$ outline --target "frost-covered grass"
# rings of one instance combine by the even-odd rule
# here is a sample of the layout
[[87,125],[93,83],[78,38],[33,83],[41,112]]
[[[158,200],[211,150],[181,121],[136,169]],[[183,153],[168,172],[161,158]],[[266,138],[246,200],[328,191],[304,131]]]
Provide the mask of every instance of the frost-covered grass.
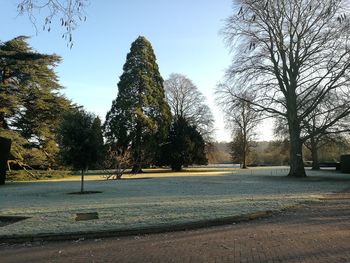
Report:
[[[44,233],[108,230],[112,230],[174,224],[179,223],[224,217],[266,210],[277,210],[307,200],[316,200],[328,192],[338,191],[350,186],[350,175],[342,174],[330,170],[316,172],[308,171],[309,178],[299,179],[286,177],[287,168],[255,168],[247,170],[224,168],[195,168],[182,173],[163,172],[156,170],[135,176],[127,175],[125,180],[116,181],[112,180],[107,181],[98,175],[87,175],[86,191],[103,191],[99,194],[83,195],[69,195],[68,193],[79,191],[80,187],[79,176],[70,177],[62,180],[31,182],[12,182],[0,187],[0,216],[10,215],[27,216],[32,218],[9,225],[0,228],[0,235],[16,235]],[[99,212],[99,220],[75,222],[75,215],[79,212]]]

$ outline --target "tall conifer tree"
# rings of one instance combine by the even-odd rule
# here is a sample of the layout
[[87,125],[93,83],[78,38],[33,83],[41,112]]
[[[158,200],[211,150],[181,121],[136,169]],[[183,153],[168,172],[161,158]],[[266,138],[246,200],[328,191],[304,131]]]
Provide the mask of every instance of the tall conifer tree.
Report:
[[118,84],[118,97],[113,101],[111,110],[107,113],[105,125],[105,134],[109,143],[115,144],[121,151],[131,150],[134,164],[133,172],[139,172],[143,164],[150,164],[155,162],[159,153],[160,145],[166,140],[168,129],[170,125],[171,117],[170,108],[165,99],[165,95],[162,76],[161,77],[154,52],[150,42],[145,37],[140,36],[132,43],[130,51],[127,56],[123,69],[123,73]]
[[36,52],[28,45],[27,41],[28,37],[20,36],[6,42],[0,42],[0,135],[13,139],[12,149],[19,149],[19,153],[12,150],[12,157],[22,161],[28,161],[22,159],[33,159],[31,155],[35,152],[40,152],[40,163],[45,167],[53,166],[55,161],[55,156],[58,151],[55,135],[63,112],[70,109],[70,102],[59,93],[61,88],[56,74],[54,68],[61,60],[60,56],[43,54]]

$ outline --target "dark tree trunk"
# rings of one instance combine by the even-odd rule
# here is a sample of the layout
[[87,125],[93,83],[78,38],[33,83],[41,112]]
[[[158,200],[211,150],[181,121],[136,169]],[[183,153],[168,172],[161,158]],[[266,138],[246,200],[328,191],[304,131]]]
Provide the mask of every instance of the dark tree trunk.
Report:
[[182,170],[182,165],[180,164],[172,164],[171,167],[172,171],[174,171],[178,172]]
[[300,125],[300,121],[298,115],[296,94],[295,89],[296,91],[296,85],[297,81],[293,78],[291,78],[291,82],[289,86],[288,92],[287,103],[287,114],[289,130],[290,140],[290,171],[288,176],[297,177],[306,177],[306,175],[303,160],[302,151],[302,147],[303,143],[300,137],[301,131]]
[[81,193],[84,193],[84,170],[81,170]]
[[134,163],[133,167],[132,168],[131,173],[134,174],[143,173],[143,171],[141,165],[137,163]]
[[247,129],[246,110],[246,102],[243,102],[242,121],[243,119],[243,154],[242,167],[240,168],[245,169],[247,168],[246,162],[247,154],[247,133],[246,129]]
[[244,131],[243,137],[244,135],[243,142],[243,152],[242,161],[242,165],[241,169],[246,169],[247,167],[246,163],[247,151],[246,134]]
[[10,152],[11,146],[11,141],[12,140],[1,137],[0,138],[0,185],[1,185],[5,184],[6,176],[7,163]]
[[135,174],[140,173],[142,173],[142,151],[141,153],[142,145],[141,146],[142,138],[142,125],[139,120],[138,122],[137,120],[136,129],[136,136],[134,145],[133,158],[133,165],[132,170],[131,172]]
[[313,137],[310,139],[311,143],[311,150],[310,148],[312,159],[312,170],[318,170],[320,169],[318,157],[318,151],[317,144],[314,138]]
[[288,176],[299,177],[306,177],[303,160],[302,153],[302,142],[300,138],[300,128],[296,124],[293,128],[293,125],[289,127],[290,139],[290,171],[288,175]]

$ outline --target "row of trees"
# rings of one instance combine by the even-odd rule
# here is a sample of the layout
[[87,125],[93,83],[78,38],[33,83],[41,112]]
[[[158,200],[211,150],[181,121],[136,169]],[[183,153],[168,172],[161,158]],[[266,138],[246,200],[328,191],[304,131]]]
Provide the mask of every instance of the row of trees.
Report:
[[124,164],[131,165],[134,172],[140,172],[142,167],[153,165],[169,165],[175,170],[181,170],[183,165],[198,164],[207,164],[205,153],[206,143],[210,140],[213,128],[213,118],[203,96],[186,76],[174,74],[164,83],[159,71],[151,44],[144,37],[140,37],[132,44],[123,69],[123,73],[118,84],[118,96],[114,101],[103,126],[99,118],[74,105],[60,93],[62,88],[54,71],[55,66],[62,60],[59,56],[42,54],[32,51],[27,42],[27,37],[19,37],[6,42],[0,43],[0,136],[9,138],[13,141],[10,158],[12,167],[20,166],[25,169],[34,168],[45,169],[58,168],[62,165],[70,165],[75,169],[83,171],[89,168],[112,168],[122,159]]
[[[234,60],[227,73],[227,78],[224,84],[219,85],[219,99],[232,104],[231,110],[224,109],[228,116],[234,115],[238,106],[247,107],[236,101],[244,102],[254,111],[276,119],[280,129],[288,139],[290,146],[290,176],[305,177],[303,162],[303,145],[309,147],[315,160],[317,160],[317,151],[325,141],[334,140],[339,141],[339,134],[349,131],[348,116],[350,112],[349,93],[349,29],[349,13],[346,0],[329,0],[325,1],[309,0],[285,0],[281,1],[269,0],[235,0],[234,15],[228,18],[223,33],[228,45],[234,53]],[[117,131],[118,137],[110,141],[118,141],[125,149],[128,142],[132,145],[134,160],[140,163],[148,143],[156,145],[166,137],[158,126],[159,120],[148,122],[150,118],[145,118],[144,110],[151,110],[146,107],[150,102],[146,100],[145,109],[139,102],[138,111],[133,118],[137,120],[132,134],[123,134]],[[61,21],[69,35],[76,22],[74,15],[80,15],[88,1],[82,0],[70,0],[63,6],[60,0],[47,1],[41,6],[30,0],[20,0],[18,6],[19,12],[32,15],[33,10],[49,7],[51,11],[44,22],[50,24],[52,17],[58,13],[62,15]],[[249,150],[249,139],[244,126],[244,117],[241,113],[241,126],[233,118],[236,149],[245,152]],[[164,111],[156,113],[163,117],[165,122],[170,123],[164,105]],[[154,141],[148,141],[146,136],[142,135],[146,126]],[[112,108],[110,116],[113,120],[113,114],[123,116],[127,113],[117,113]],[[159,138],[153,137],[155,129]],[[66,20],[66,15],[74,16]],[[115,103],[119,108],[117,99]],[[114,136],[108,131],[109,136]],[[201,129],[200,125],[196,128]]]
[[228,18],[223,33],[228,44],[234,53],[234,60],[227,73],[226,81],[218,87],[219,97],[231,103],[233,109],[237,109],[238,101],[248,103],[253,111],[276,119],[281,130],[287,135],[289,143],[290,176],[302,177],[306,176],[303,161],[303,144],[310,145],[312,152],[317,153],[318,145],[334,135],[349,131],[350,95],[349,75],[350,59],[349,39],[350,31],[347,4],[346,0],[330,0],[326,1],[306,0],[285,0],[281,1],[267,0],[261,1],[245,0],[236,2],[235,9],[235,14]]

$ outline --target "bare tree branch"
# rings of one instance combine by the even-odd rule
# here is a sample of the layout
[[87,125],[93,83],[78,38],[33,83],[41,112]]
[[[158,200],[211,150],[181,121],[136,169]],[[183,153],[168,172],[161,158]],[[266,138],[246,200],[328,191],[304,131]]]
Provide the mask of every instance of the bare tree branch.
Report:
[[52,28],[52,22],[59,24],[64,30],[62,36],[67,42],[67,47],[68,45],[71,49],[73,45],[73,32],[76,28],[79,23],[87,19],[86,15],[85,10],[91,0],[19,0],[17,7],[18,15],[27,15],[29,19],[34,26],[38,33],[38,25],[37,18],[44,14],[44,21],[38,24],[41,24],[44,31],[50,32]]
[[206,142],[211,142],[214,130],[214,118],[212,113],[209,107],[206,103],[205,97],[198,89],[193,83],[190,79],[183,75],[179,74],[171,74],[168,80],[166,80],[164,84],[166,93],[167,100],[170,107],[174,116],[182,117],[186,119],[190,124],[195,126],[201,134]]

